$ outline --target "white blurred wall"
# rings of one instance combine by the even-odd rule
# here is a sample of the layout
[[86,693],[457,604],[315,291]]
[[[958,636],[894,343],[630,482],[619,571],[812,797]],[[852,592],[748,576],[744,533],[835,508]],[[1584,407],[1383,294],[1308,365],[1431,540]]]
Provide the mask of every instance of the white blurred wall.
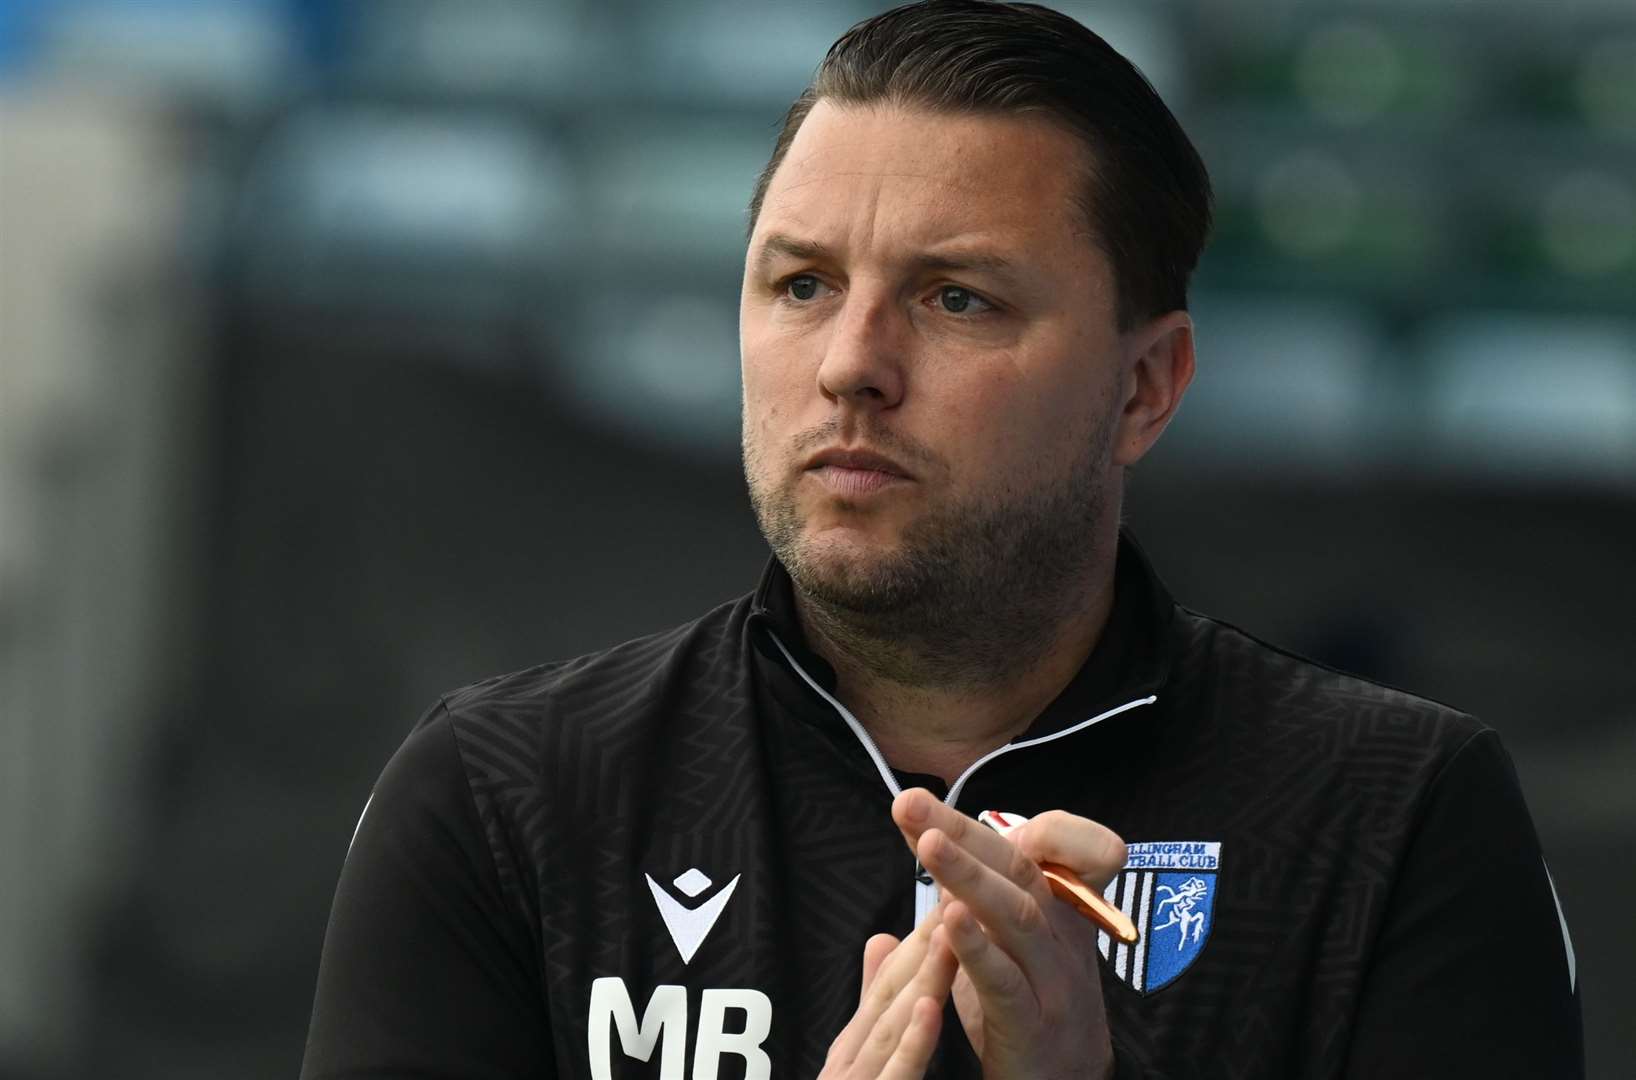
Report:
[[188,504],[198,372],[193,330],[179,315],[184,286],[174,262],[183,180],[166,126],[138,100],[65,95],[38,88],[0,97],[0,853],[0,1072],[60,1056],[84,1005],[80,978],[86,898],[121,871],[122,835],[136,827],[141,802],[131,796],[141,725],[151,717],[175,662],[171,643],[182,631],[184,559],[175,513]]

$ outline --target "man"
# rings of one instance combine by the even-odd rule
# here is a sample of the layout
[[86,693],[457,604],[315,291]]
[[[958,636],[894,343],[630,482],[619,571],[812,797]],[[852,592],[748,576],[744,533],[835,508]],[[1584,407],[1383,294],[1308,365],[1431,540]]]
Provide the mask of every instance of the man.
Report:
[[[741,300],[745,474],[774,558],[753,594],[667,633],[449,694],[422,720],[378,782],[345,865],[324,951],[304,1076],[983,1076],[988,1077],[1581,1075],[1572,951],[1516,780],[1493,732],[1450,708],[1316,666],[1174,604],[1119,524],[1123,470],[1148,452],[1174,414],[1195,367],[1185,288],[1209,224],[1205,169],[1168,111],[1131,66],[1072,20],[1034,7],[950,0],[908,6],[860,24],[838,42],[791,113],[755,194]],[[1052,894],[1037,866],[1062,864],[1106,893],[1140,928],[1136,945],[1117,944]],[[1033,816],[1004,838],[973,820],[985,808]]]

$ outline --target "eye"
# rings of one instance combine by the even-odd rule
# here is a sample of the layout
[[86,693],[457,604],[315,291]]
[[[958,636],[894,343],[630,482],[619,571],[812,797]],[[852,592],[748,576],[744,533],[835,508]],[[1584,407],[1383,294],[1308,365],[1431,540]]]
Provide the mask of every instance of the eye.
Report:
[[944,311],[954,314],[978,313],[989,309],[992,305],[976,294],[965,288],[954,285],[945,285],[938,290],[938,304]]
[[803,274],[795,276],[788,280],[785,287],[789,296],[795,300],[804,301],[813,299],[817,294],[819,287],[819,281],[815,276]]

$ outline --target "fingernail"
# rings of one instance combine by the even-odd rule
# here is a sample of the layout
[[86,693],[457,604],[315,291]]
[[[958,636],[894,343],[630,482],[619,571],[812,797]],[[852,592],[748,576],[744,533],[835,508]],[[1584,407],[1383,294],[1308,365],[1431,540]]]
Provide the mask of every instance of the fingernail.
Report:
[[912,795],[906,802],[904,813],[905,819],[911,823],[921,823],[929,818],[929,810],[923,798],[918,795]]

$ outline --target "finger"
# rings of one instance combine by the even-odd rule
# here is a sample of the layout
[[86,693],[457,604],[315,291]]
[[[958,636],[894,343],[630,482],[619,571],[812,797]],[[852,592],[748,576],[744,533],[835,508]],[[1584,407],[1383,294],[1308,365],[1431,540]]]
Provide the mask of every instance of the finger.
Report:
[[1049,890],[1034,861],[1021,855],[1017,847],[992,829],[942,803],[924,789],[911,789],[901,793],[893,802],[892,813],[911,848],[918,855],[919,840],[930,830],[939,831],[983,863],[1041,897],[1049,895]]
[[899,944],[899,940],[889,934],[882,933],[870,937],[864,946],[860,998],[860,1005],[869,987],[873,982],[885,960]]
[[920,1080],[924,1075],[936,1048],[942,1020],[942,1006],[930,997],[920,997],[913,1002],[909,1022],[900,1039],[896,1049],[880,1074],[881,1080]]
[[1036,816],[1015,830],[1007,837],[1034,863],[1048,862],[1061,864],[1072,870],[1096,890],[1102,891],[1123,868],[1127,859],[1126,845],[1118,834],[1100,823],[1055,809]]
[[[982,1016],[984,1061],[997,1063],[996,1072],[1011,1075],[1041,1075],[1040,1050],[1054,1041],[1051,1034],[1072,1029],[1074,1037],[1086,1038],[1084,1060],[1106,1060],[1110,1054],[1105,1027],[1085,1026],[1086,1020],[1105,1017],[1099,972],[1094,961],[1084,968],[1079,979],[1070,978],[1043,994],[1016,962],[993,942],[963,903],[956,901],[947,906],[944,925],[964,978],[956,992],[976,995],[978,1009],[965,1008]],[[1094,935],[1078,951],[1078,956],[1095,958]]]
[[881,1072],[898,1049],[911,1020],[916,1003],[923,998],[931,998],[939,1009],[946,1000],[959,965],[948,940],[947,931],[939,925],[929,935],[925,953],[915,975],[901,989],[872,1027],[853,1060],[853,1073],[862,1076],[876,1076]]
[[951,948],[980,1000],[986,1025],[997,1025],[1000,1030],[1021,1031],[1037,1023],[1038,1001],[1031,985],[1018,964],[985,934],[969,908],[958,901],[949,905],[944,922]]
[[[888,950],[876,942],[890,935],[879,935],[865,944],[865,977],[860,993],[858,1009],[831,1044],[830,1057],[847,1064],[856,1058],[863,1044],[904,985],[908,982],[923,959],[928,940],[925,936],[911,934]],[[871,949],[881,949],[881,955],[871,976],[869,969]]]
[[[1062,945],[1050,916],[1058,903],[1048,895],[1043,899],[982,863],[935,829],[923,834],[918,851],[922,862],[950,898],[946,903],[961,901],[981,924],[989,937],[1011,957],[1037,992],[1048,992],[1059,988],[1067,977],[1067,967],[1063,964]],[[1027,858],[1013,849],[1019,859]]]
[[863,1044],[906,985],[913,979],[924,962],[930,943],[932,929],[941,918],[941,908],[937,907],[924,923],[900,942],[888,945],[892,936],[884,934],[871,938],[865,948],[865,971],[867,976],[871,959],[870,950],[879,949],[880,955],[872,977],[867,977],[861,990],[858,1009],[831,1045],[831,1056],[848,1063],[857,1057]]
[[924,958],[932,929],[941,921],[942,903],[934,907],[923,922],[900,941],[885,933],[874,935],[865,943],[863,977],[859,1004],[873,1000],[877,1006],[877,1012],[885,1007],[914,975]]

